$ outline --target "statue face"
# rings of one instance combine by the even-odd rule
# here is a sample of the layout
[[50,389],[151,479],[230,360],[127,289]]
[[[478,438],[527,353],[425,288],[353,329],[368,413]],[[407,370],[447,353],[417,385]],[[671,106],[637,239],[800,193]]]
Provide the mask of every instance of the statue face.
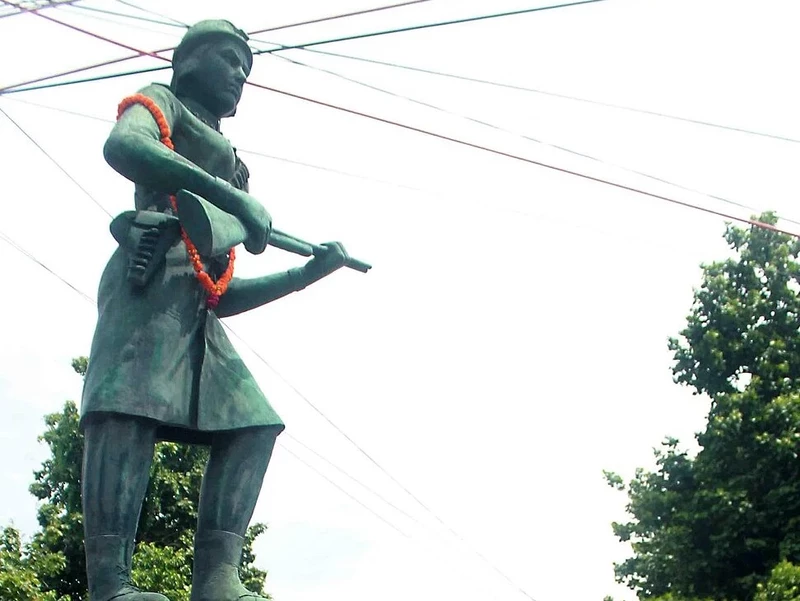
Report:
[[234,114],[242,93],[244,84],[250,71],[250,58],[242,47],[234,41],[222,38],[201,45],[185,58],[186,69],[180,80],[179,87],[181,91],[204,106],[215,115],[220,118]]

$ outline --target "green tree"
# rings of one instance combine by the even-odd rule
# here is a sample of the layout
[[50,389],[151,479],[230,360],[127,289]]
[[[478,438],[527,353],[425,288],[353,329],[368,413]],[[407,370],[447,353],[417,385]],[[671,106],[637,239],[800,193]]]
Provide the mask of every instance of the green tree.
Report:
[[[35,473],[30,491],[40,502],[38,517],[40,528],[27,547],[28,562],[35,570],[36,581],[40,583],[41,590],[50,591],[67,601],[81,601],[87,592],[80,491],[83,437],[79,430],[79,413],[75,403],[68,401],[61,412],[45,417],[46,431],[39,439],[49,446],[50,456]],[[191,581],[192,539],[196,524],[200,487],[209,451],[204,447],[160,442],[156,447],[146,499],[142,509],[137,536],[137,547],[134,555],[133,578],[142,587],[163,592],[173,601],[188,601]],[[241,570],[241,580],[246,587],[263,596],[267,595],[263,589],[266,573],[255,567],[252,546],[255,539],[266,530],[265,524],[255,524],[248,529]],[[83,357],[73,360],[73,369],[82,376],[86,373],[87,359]],[[39,601],[40,597],[19,597],[27,601]],[[48,598],[41,597],[41,601],[52,601]]]
[[[642,600],[670,594],[713,599],[753,600],[758,585],[782,559],[800,562],[800,297],[799,240],[757,226],[746,230],[729,225],[724,235],[734,254],[729,259],[703,266],[702,286],[696,291],[686,328],[668,343],[676,358],[673,370],[676,382],[693,387],[697,394],[707,394],[712,400],[705,431],[697,435],[700,450],[694,458],[679,448],[679,441],[669,438],[655,452],[656,470],[639,470],[627,486],[617,474],[606,473],[608,484],[627,493],[630,522],[612,524],[618,539],[632,543],[633,556],[615,567],[618,579],[637,591]],[[773,214],[764,214],[759,220],[773,225],[776,220]]]
[[25,549],[18,531],[12,527],[4,527],[0,533],[0,599],[12,601],[60,601],[54,591],[42,592],[42,583],[37,575],[38,571],[34,561]]
[[773,569],[767,582],[763,584],[759,584],[757,592],[755,596],[755,601],[800,601],[800,567],[784,560]]

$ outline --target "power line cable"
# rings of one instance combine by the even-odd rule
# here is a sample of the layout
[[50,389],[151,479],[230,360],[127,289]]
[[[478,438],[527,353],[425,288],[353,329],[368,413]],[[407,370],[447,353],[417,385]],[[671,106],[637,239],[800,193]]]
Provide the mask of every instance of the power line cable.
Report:
[[[4,96],[10,94],[55,88],[85,83],[93,83],[106,80],[138,75],[151,72],[162,71],[170,67],[155,67],[139,69],[83,78],[61,82],[50,83],[20,87],[8,88],[0,88],[0,96]],[[120,61],[109,61],[108,64],[112,64]],[[75,71],[82,71],[80,69]]]
[[[370,177],[365,175],[258,151],[244,148],[236,148],[240,154],[256,156],[352,178],[384,185],[406,189],[416,192],[431,193],[432,191],[402,183]],[[540,140],[500,128],[500,130],[583,157],[597,161],[603,164],[658,181],[676,188],[698,194],[758,213],[764,212],[761,209],[717,195],[681,185],[666,179],[623,166],[612,163],[557,145],[551,145]],[[16,98],[6,98],[7,101],[12,101],[66,114],[93,120],[109,124],[115,124],[114,120],[85,113]],[[779,216],[782,221],[800,226],[800,221],[784,216]],[[450,114],[470,119],[471,118],[447,111]],[[418,101],[404,96],[399,96],[414,102]],[[395,93],[386,91],[391,95]],[[523,212],[522,215],[530,215]],[[479,124],[483,122],[476,120]],[[488,123],[492,127],[497,127]]]
[[29,259],[34,262],[82,297],[95,307],[96,305],[96,300],[81,290],[48,266],[2,231],[0,231],[0,240],[2,240]]
[[436,520],[469,550],[501,576],[516,589],[532,601],[536,601],[533,597],[494,564],[484,555],[471,546],[463,537],[446,523],[431,509],[390,473],[340,427],[334,422],[315,404],[292,383],[284,376],[275,370],[265,358],[254,348],[236,333],[231,330],[229,326],[224,326],[238,339],[263,363],[280,379],[290,388],[310,407],[317,413],[355,448],[384,474]]
[[[123,18],[153,24],[176,28],[185,29],[188,27],[183,24],[167,21],[160,19],[155,19],[138,15],[133,15],[116,11],[86,6],[81,4],[69,7],[73,9]],[[117,21],[107,20],[110,22],[121,24]]]
[[99,208],[109,217],[112,217],[111,213],[85,188],[50,154],[16,121],[0,106],[0,113],[9,121],[32,143],[73,183]]
[[543,95],[632,112],[705,126],[791,142],[800,143],[800,139],[702,120],[684,117],[662,112],[602,101],[592,99],[501,82],[406,65],[380,60],[361,57],[313,48],[299,48],[303,50],[319,54],[342,58],[401,69],[503,88]]
[[[371,493],[389,506],[422,526],[418,520],[401,509],[374,490],[322,455],[295,437],[288,435],[292,440],[327,463]],[[35,257],[32,253],[26,250],[7,235],[0,231],[0,238],[7,243],[56,277],[66,285],[92,303],[96,305],[96,300],[79,289]],[[37,148],[55,163],[81,191],[94,200],[84,187],[59,164],[18,124],[0,108],[1,112],[25,135],[36,144]],[[244,344],[278,377],[286,381],[278,371],[258,353],[253,349],[251,345],[228,325],[223,323],[226,329]],[[309,465],[314,470],[358,503],[373,513],[404,536],[408,537],[408,535],[336,484],[313,467]],[[106,211],[109,217],[112,215]]]
[[409,535],[397,527],[353,495],[347,491],[333,480],[309,463],[300,457],[284,444],[281,444],[282,448],[293,457],[305,465],[342,492],[352,500],[377,517],[386,524],[403,536],[407,538],[411,538]]
[[[98,303],[95,299],[81,290],[48,266],[2,231],[0,231],[0,240],[5,242],[24,256],[38,265],[79,295],[93,306]],[[282,447],[295,458],[339,490],[356,503],[374,515],[379,519],[406,538],[410,538],[409,535],[357,498],[315,467],[300,457],[279,441]],[[289,436],[292,440],[330,465],[349,478],[377,496],[388,505],[403,513],[405,513],[373,490],[352,476],[347,472],[295,437]]]
[[[430,192],[432,191],[398,182],[376,178],[361,174],[294,159],[282,156],[245,148],[237,147],[237,152],[241,154],[264,158],[313,169],[365,181],[409,190],[417,192]],[[56,112],[113,125],[117,121],[95,115],[17,98],[10,97],[3,100],[7,101],[16,102]]]
[[[71,75],[97,68],[138,58],[142,55],[137,49],[137,54],[110,60],[41,77],[0,88],[0,94],[19,88],[24,88],[17,91],[26,91],[33,89],[44,89],[40,86],[32,88],[27,86],[61,77]],[[337,19],[392,9],[412,4],[417,4],[427,0],[414,0],[414,1],[380,7],[337,15],[315,20],[289,24],[281,26],[257,30],[254,34],[267,31],[274,31],[301,26],[307,24]],[[157,68],[140,71],[131,71],[116,75],[116,77],[127,76],[144,72],[161,70],[164,68]],[[172,46],[153,51],[145,54],[160,54],[176,49]],[[73,83],[82,83],[93,80],[89,77]],[[124,3],[127,5],[133,7],[133,3]],[[10,4],[5,0],[0,0],[6,4]],[[130,16],[130,18],[136,19],[138,17]],[[69,85],[63,83],[59,85]]]
[[439,27],[480,21],[558,9],[602,2],[607,0],[579,0],[571,2],[537,7],[482,15],[431,23],[408,26],[404,27],[352,35],[294,45],[283,45],[279,48],[260,51],[254,54],[262,54],[295,49],[308,48],[315,46],[362,39]]
[[[679,189],[697,194],[735,206],[753,211],[760,212],[760,210],[737,201],[678,184],[661,177],[649,174],[645,172],[607,161],[594,156],[559,145],[547,142],[537,138],[501,127],[495,124],[449,110],[433,104],[404,95],[352,78],[331,70],[279,55],[273,55],[290,63],[319,71],[372,90],[385,94],[456,117],[508,134],[596,162],[603,165],[612,167],[655,181],[666,184]],[[800,226],[800,221],[784,218],[784,221]]]
[[[42,3],[34,10],[43,10],[60,6],[75,4],[81,0],[49,0],[48,2]],[[20,15],[25,13],[22,6],[12,2],[5,2],[9,7],[13,7],[11,12],[0,14],[0,19]]]
[[[254,54],[262,54],[334,43],[431,28],[524,14],[595,3],[603,2],[607,0],[579,0],[579,1],[499,13],[488,14],[453,20],[430,23],[354,35],[293,45],[285,45],[278,48],[254,52]],[[25,87],[33,84],[95,68],[125,61],[145,55],[167,60],[158,54],[175,48],[167,48],[150,52],[136,49],[137,54],[80,68],[11,85],[0,88],[0,94],[7,93],[13,89]],[[159,68],[149,69],[149,71],[163,70],[170,67],[164,66]],[[84,31],[89,35],[99,37],[91,32]],[[130,75],[138,72],[134,71],[126,73]],[[9,4],[8,0],[0,0],[0,1]],[[66,25],[77,30],[74,26]],[[57,22],[57,20],[50,18],[50,20]],[[115,44],[124,47],[121,43]]]
[[248,35],[256,35],[262,33],[277,31],[307,25],[314,24],[373,13],[429,2],[431,0],[412,0],[405,2],[382,6],[319,18],[304,21],[291,24],[273,27],[265,28],[248,32]]
[[[537,601],[480,552],[470,546],[465,539],[449,526],[435,513],[416,496],[395,478],[324,413],[281,374],[271,366],[261,354],[257,352],[254,348],[229,326],[223,323],[226,328],[237,338],[250,349],[253,354],[266,365],[287,385],[302,399],[330,424],[371,462],[421,506],[478,557],[509,583],[532,601]],[[408,537],[405,533],[351,495],[339,487],[346,494],[402,534]],[[85,192],[84,188],[71,176],[68,177]],[[11,120],[27,137],[27,132]],[[336,486],[330,479],[320,473],[319,474]],[[45,151],[37,144],[41,151]],[[79,292],[75,287],[69,286]],[[2,112],[10,119],[7,114]]]
[[[406,65],[312,48],[312,44],[289,46],[276,44],[277,48],[256,52],[260,53],[272,53],[284,50],[294,49],[386,66],[444,77],[543,95],[620,110],[632,112],[709,127],[796,143],[800,143],[800,139],[734,126],[625,105],[595,100],[578,96],[549,91],[512,84]],[[136,70],[94,78],[86,78],[44,86],[28,85],[98,67],[113,64],[142,56],[138,54],[133,56],[104,62],[17,84],[0,88],[0,93],[22,92],[107,79],[114,77],[123,77],[143,73],[162,70],[167,67],[160,67]],[[267,28],[250,32],[254,35],[261,32],[278,30],[314,22],[315,20],[271,28]],[[359,11],[322,19],[327,20],[364,13]],[[155,55],[172,49],[167,48],[154,51]],[[405,4],[369,10],[384,10]],[[130,18],[141,19],[132,15],[124,15]],[[78,6],[72,8],[82,8],[92,10],[87,7]]]
[[[316,43],[293,46],[265,42],[279,47],[256,52],[267,53],[295,49],[348,59],[434,75],[544,95],[626,111],[720,129],[796,143],[800,143],[800,139],[697,119],[685,117],[657,111],[590,99],[583,97],[472,77],[366,58],[312,48]],[[352,16],[429,1],[430,0],[417,0],[414,2],[404,3],[349,13],[287,25],[252,31],[251,35]],[[139,17],[78,5],[72,8],[101,12],[176,27],[187,27],[185,23],[176,24]],[[117,0],[128,6],[139,8],[131,3]],[[170,49],[153,51],[159,53]],[[0,94],[5,90],[0,89]],[[321,42],[332,43],[333,41]]]
[[[35,10],[19,7],[25,12],[70,29],[107,43],[135,52],[140,56],[148,56],[172,63],[170,60],[155,53],[139,49],[113,39],[71,24],[47,15],[41,13]],[[0,2],[9,5],[11,4],[10,0],[0,0]]]
[[386,504],[407,518],[413,521],[419,525],[425,527],[419,520],[402,509],[350,474],[321,454],[305,444],[289,433],[284,433],[283,435],[296,443],[329,465],[354,482],[377,497]]
[[[65,7],[59,11],[65,14],[70,14],[103,22],[112,24],[121,27],[176,37],[180,38],[180,35],[153,30],[152,25],[158,25],[182,28],[182,26],[163,21],[137,16],[136,17],[118,12],[80,5],[71,7]],[[137,23],[146,23],[151,25],[150,27],[143,25]]]
[[529,158],[427,130],[378,116],[347,108],[283,90],[248,81],[248,85],[350,114],[419,133],[442,140],[451,142],[477,150],[512,159],[595,182],[665,201],[676,205],[694,209],[728,219],[800,238],[800,234],[788,231],[756,220],[744,218],[672,198],[616,182]]
[[[487,122],[463,115],[458,114],[429,103],[424,102],[371,85],[330,70],[278,55],[276,56],[294,64],[315,69],[377,91],[388,94],[440,111],[501,131],[578,156],[636,174],[646,178],[673,186],[680,189],[712,198],[728,204],[751,210],[758,210],[744,204],[729,199],[675,183],[660,177],[605,161],[593,156],[558,145],[545,142],[539,139],[506,129]],[[758,132],[714,124],[648,111],[644,111],[627,107],[556,94],[550,94],[555,96],[568,98],[581,101],[654,115],[729,129],[791,141],[793,139]],[[351,58],[368,62],[440,75],[453,77],[508,87],[519,88],[512,86],[457,76],[453,76],[443,73],[409,67],[381,61],[377,61],[330,52],[301,48],[308,51],[344,58]],[[281,49],[288,48],[268,41],[253,40],[257,42],[276,45]],[[364,10],[357,13],[350,13],[333,18],[340,18],[354,14],[363,14]],[[548,94],[549,93],[527,88],[526,91]],[[365,12],[370,12],[398,6],[399,5],[377,9],[373,9]],[[799,225],[800,223],[790,219],[784,220]],[[136,7],[132,3],[123,2],[123,4]],[[114,13],[123,16],[128,16],[121,13]]]
[[144,13],[159,17],[159,18],[168,20],[177,25],[186,28],[190,26],[186,23],[161,13],[148,9],[144,8],[126,0],[117,0],[118,3],[135,9]]
[[[248,85],[290,97],[394,126],[490,153],[535,165],[588,180],[662,200],[674,204],[698,210],[751,225],[754,225],[796,237],[800,235],[756,220],[743,218],[705,207],[678,200],[594,176],[524,157],[471,142],[448,136],[374,115],[369,114],[257,83],[248,80]],[[113,44],[128,48],[143,55],[150,55],[170,63],[169,59],[121,43],[41,14],[33,12],[38,16]],[[550,6],[469,18],[467,21],[532,12],[582,4],[600,2],[606,0],[583,0],[577,3],[554,5]],[[438,23],[440,24],[451,24],[457,21]],[[9,0],[0,0],[9,5]],[[258,52],[266,53],[270,50]]]

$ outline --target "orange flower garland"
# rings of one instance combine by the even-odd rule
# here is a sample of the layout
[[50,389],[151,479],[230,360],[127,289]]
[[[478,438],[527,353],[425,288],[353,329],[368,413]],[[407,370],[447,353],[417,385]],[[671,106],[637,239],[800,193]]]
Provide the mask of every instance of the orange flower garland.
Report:
[[[204,269],[200,254],[181,225],[181,236],[186,248],[197,278],[208,294],[207,307],[212,309],[217,306],[220,298],[226,291],[233,276],[235,256],[235,251],[232,247],[229,252],[229,259],[227,268],[220,278],[215,282]],[[152,99],[142,94],[135,94],[122,100],[118,107],[117,120],[131,105],[140,104],[147,108],[158,125],[162,143],[174,152],[174,145],[171,139],[171,134],[169,126],[160,108]],[[171,194],[170,201],[174,212],[177,217],[177,202],[175,196]]]

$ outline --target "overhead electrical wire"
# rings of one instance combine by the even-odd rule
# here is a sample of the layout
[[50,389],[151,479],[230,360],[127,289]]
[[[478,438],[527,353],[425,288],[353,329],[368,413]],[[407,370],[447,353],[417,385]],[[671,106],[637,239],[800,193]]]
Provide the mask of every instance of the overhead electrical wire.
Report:
[[[393,509],[419,525],[425,527],[421,522],[403,510],[376,491],[353,476],[348,472],[325,457],[292,435],[287,436],[292,440],[327,463],[335,469],[379,499]],[[302,399],[341,433],[346,436],[322,411],[305,396],[279,372],[248,342],[227,324],[223,323],[224,327],[253,353],[255,357],[267,367]],[[0,238],[30,259],[34,261],[87,300],[96,305],[96,300],[79,289],[46,265],[4,233],[0,232]],[[94,200],[90,193],[50,155],[16,122],[0,107],[0,111],[27,137],[36,144],[37,148],[44,154],[85,194]],[[404,536],[409,537],[406,533],[377,513],[315,468],[303,460],[298,458],[348,496],[374,514]],[[73,115],[92,118],[107,122],[107,120],[69,111]],[[98,204],[110,218],[112,215]]]
[[[295,49],[336,57],[465,81],[548,96],[620,110],[632,112],[704,126],[796,143],[800,143],[800,139],[697,119],[679,116],[667,113],[608,102],[594,100],[583,97],[501,82],[417,67],[323,50],[305,45],[301,47],[292,47],[265,41],[253,40],[257,42],[278,46],[270,53],[284,50]],[[257,30],[250,32],[251,36],[266,32],[274,31],[358,15],[430,1],[431,0],[416,0],[414,1],[348,13],[286,25]],[[64,7],[107,14],[150,23],[187,29],[187,24],[179,21],[171,22],[79,5]],[[116,0],[127,6],[151,13],[152,12],[122,0]],[[159,54],[172,48],[152,51]],[[117,77],[126,76],[133,73],[116,74]],[[657,179],[656,177],[641,173],[645,177]],[[90,80],[80,80],[73,83],[83,83]],[[26,88],[22,92],[40,88]],[[696,191],[689,188],[684,188],[688,191]],[[310,65],[305,65],[314,68],[320,68]],[[132,58],[139,58],[138,54]]]
[[[760,212],[758,209],[736,201],[679,184],[658,176],[610,162],[591,155],[498,126],[492,123],[465,115],[404,95],[352,78],[331,70],[279,55],[273,55],[280,59],[296,65],[320,71],[360,86],[416,104],[511,135],[548,147],[553,148],[586,159],[674,187],[678,189],[700,195],[738,207]],[[783,217],[784,221],[800,226],[800,222]]]
[[[166,67],[155,67],[139,69],[102,75],[76,79],[62,82],[48,83],[21,87],[5,88],[0,88],[0,96],[17,93],[48,89],[84,83],[92,83],[112,79],[137,75],[152,72],[163,71]],[[118,61],[110,61],[110,64]]]
[[[102,35],[71,24],[42,13],[36,10],[20,7],[20,9],[30,14],[86,35],[99,40],[134,52],[141,56],[148,56],[172,63],[169,59],[161,56],[156,53],[139,49]],[[0,0],[3,4],[11,5],[12,3],[8,0]]]
[[127,6],[144,13],[159,17],[159,18],[168,20],[179,26],[187,28],[190,26],[187,23],[173,18],[162,13],[141,7],[134,3],[127,0],[115,0],[120,4]]
[[152,33],[156,33],[176,38],[180,38],[181,32],[172,33],[171,29],[169,33],[162,32],[156,32],[153,27],[155,25],[162,25],[174,28],[181,28],[182,32],[187,31],[182,26],[154,19],[146,18],[137,16],[124,19],[125,14],[81,5],[76,5],[60,9],[60,13],[73,15],[115,25],[119,27]]
[[[0,240],[6,243],[27,258],[38,265],[69,288],[95,308],[97,304],[97,300],[80,289],[47,265],[5,233],[0,230]],[[277,443],[295,458],[339,490],[348,497],[406,538],[411,538],[408,534],[360,500],[318,469],[289,449],[280,439]],[[402,513],[422,526],[420,522],[386,499],[374,490],[322,455],[295,437],[286,436],[322,460],[378,498],[390,507]],[[225,324],[232,333],[242,340],[230,327]],[[270,366],[269,366],[276,375],[281,375]]]
[[[142,22],[187,30],[188,25],[157,19],[142,16],[138,16],[111,10],[92,7],[78,4],[66,8],[70,8],[76,11],[81,11],[119,17]],[[122,24],[117,21],[107,20],[111,22]]]
[[357,116],[362,117],[378,122],[423,134],[427,136],[454,143],[477,150],[512,159],[576,177],[665,201],[676,205],[694,209],[735,221],[800,238],[800,234],[785,230],[772,225],[755,220],[737,216],[651,192],[609,180],[515,154],[431,131],[389,119],[340,106],[287,91],[249,81],[246,83],[254,87]]
[[[444,109],[440,107],[361,82],[331,71],[290,59],[279,58],[341,77],[351,82],[447,113],[465,119],[544,145],[552,147],[584,158],[665,184],[675,188],[696,194],[757,213],[763,212],[761,209],[711,193],[696,189],[647,173],[603,160],[599,158],[555,144],[550,143],[479,120]],[[316,164],[245,148],[238,148],[238,153],[265,158],[366,181],[402,188],[418,192],[430,192],[432,191],[400,183],[367,176]],[[85,113],[15,98],[6,98],[9,100],[71,115],[113,124],[113,120]],[[781,221],[800,226],[800,221],[781,215]]]
[[[259,353],[245,340],[228,325],[224,323],[225,328],[250,349],[252,353],[301,398],[327,421],[385,474],[421,506],[425,509],[474,553],[515,588],[532,601],[537,601],[483,555],[468,545],[467,541],[445,523],[431,510],[399,482],[358,445],[342,430],[279,372]],[[297,455],[281,443],[282,447],[289,453],[358,504],[405,537],[410,539],[410,536],[346,490],[334,481]],[[92,304],[96,305],[96,300],[83,292],[53,270],[48,267],[2,232],[0,232],[0,239],[6,242],[30,259],[38,264]],[[423,525],[417,520],[385,499],[378,493],[353,477],[340,467],[326,459],[324,460],[371,492],[390,506],[410,518],[418,524]],[[292,436],[293,440],[316,455],[323,456]],[[82,191],[86,192],[75,179],[70,176],[71,181],[78,185]]]
[[[13,88],[23,88],[27,90],[29,85],[51,80],[56,78],[75,74],[97,68],[123,62],[142,57],[138,50],[134,55],[109,60],[78,68],[73,69],[0,88],[0,94],[9,91]],[[252,34],[262,33],[268,31],[274,31],[296,27],[307,24],[338,19],[393,9],[413,4],[417,4],[430,0],[414,0],[407,2],[341,14],[318,19],[257,30]],[[122,74],[114,75],[114,77],[118,77],[151,71],[160,70],[160,67],[143,71],[133,71]],[[155,50],[147,54],[158,54],[174,50],[175,46]],[[6,4],[11,4],[6,0],[0,0]],[[84,83],[84,79],[77,83]],[[132,16],[130,18],[135,19],[138,17]],[[127,2],[127,6],[133,6]]]
[[361,57],[315,48],[300,48],[299,50],[336,57],[411,71],[509,89],[543,95],[610,108],[695,124],[710,127],[796,143],[800,143],[800,139],[739,127],[722,124],[699,119],[689,118],[662,112],[613,103],[595,100],[578,96],[554,92],[507,83],[461,75],[385,61]]
[[346,36],[294,45],[282,45],[278,48],[259,51],[253,54],[269,54],[274,52],[313,47],[315,46],[369,38],[400,33],[423,30],[433,28],[480,21],[552,10],[602,2],[607,0],[576,0],[576,1],[525,9],[487,14],[476,16],[424,24],[413,25],[409,26]]
[[109,217],[112,217],[111,213],[87,190],[51,155],[15,120],[0,106],[0,113],[9,121],[33,144],[72,182],[99,208]]
[[[406,538],[411,538],[408,534],[352,494],[311,464],[299,456],[279,440],[278,444],[292,456],[325,480],[338,489],[349,498]],[[96,307],[97,301],[44,263],[2,231],[0,231],[0,240],[6,243],[24,256],[38,265],[92,305]],[[327,463],[346,476],[376,496],[389,506],[403,513],[413,520],[419,523],[416,519],[402,511],[375,491],[323,456],[295,437],[291,436],[292,440],[313,454],[321,458]]]
[[[433,511],[406,487],[395,478],[369,454],[338,426],[323,412],[318,408],[295,387],[285,380],[284,381],[291,387],[332,426],[368,459],[408,495],[439,522],[478,557],[509,583],[530,599],[534,601],[536,600],[482,554],[470,546],[465,539],[448,525]],[[112,44],[122,46],[144,54],[145,52],[80,28],[73,26],[34,12],[38,16],[81,32],[91,36],[108,42]],[[585,0],[581,2],[572,4],[583,4],[597,2],[605,0]],[[272,88],[248,82],[257,87],[269,90]],[[154,57],[164,60],[169,60],[153,54]],[[290,93],[285,93],[298,98],[304,98]],[[8,0],[0,0],[5,3]],[[536,10],[544,10],[543,7]],[[145,53],[151,55],[153,53]]]
[[406,538],[411,538],[408,534],[399,528],[384,517],[379,514],[356,497],[347,491],[333,480],[308,462],[303,459],[281,442],[282,448],[293,457],[305,465],[342,492],[352,500],[371,513],[400,534]]
[[296,27],[325,22],[369,14],[428,2],[432,0],[413,0],[409,1],[366,9],[314,19],[304,21],[291,24],[265,28],[248,32],[248,35],[256,35],[262,33],[278,31]]
[[321,105],[397,126],[461,144],[511,158],[528,162],[537,165],[621,188],[672,202],[677,204],[702,210],[711,213],[747,223],[751,225],[762,227],[783,233],[796,236],[793,232],[786,232],[775,227],[751,220],[745,220],[732,216],[661,196],[605,180],[528,159],[461,140],[427,131],[408,125],[395,122],[379,117],[340,107],[334,105],[254,83],[250,83],[256,87],[312,102]]
[[[80,0],[50,0],[50,1],[37,7],[36,10],[41,10],[74,4]],[[5,2],[5,4],[18,10],[12,12],[0,14],[0,19],[20,15],[25,13],[21,6],[12,2]]]
[[0,239],[45,270],[75,292],[92,305],[96,307],[96,300],[81,290],[48,266],[2,231],[0,231]]
[[[501,156],[606,185],[665,201],[680,206],[697,210],[750,225],[756,226],[800,238],[800,235],[769,224],[704,207],[616,182],[518,155],[420,128],[374,115],[351,109],[251,81],[246,81],[248,85],[350,114],[397,127],[493,154]],[[169,59],[120,43],[84,29],[65,23],[65,26],[109,43],[127,48],[144,55],[150,55],[170,63]],[[566,6],[572,6],[577,3],[572,3],[511,12],[471,18],[473,20],[495,16],[505,16]],[[43,18],[59,23],[61,22],[46,15],[34,13]],[[576,4],[597,2],[605,0],[585,0]],[[0,0],[7,4],[9,0]],[[270,51],[258,51],[265,54]]]
[[532,601],[536,601],[533,597],[485,556],[473,547],[456,531],[445,522],[431,509],[379,463],[362,447],[331,419],[291,382],[273,368],[260,353],[238,335],[234,334],[258,359],[266,365],[309,406],[317,413],[356,449],[421,507],[427,512],[468,549],[491,568],[511,585]]
[[283,437],[290,439],[348,478],[377,497],[386,504],[407,518],[413,521],[419,525],[425,527],[419,520],[384,497],[375,491],[331,461],[326,457],[305,444],[289,433],[283,433]]
[[[325,172],[365,181],[409,190],[417,192],[431,192],[433,191],[394,181],[380,179],[357,173],[277,155],[241,147],[237,147],[237,153],[244,155],[249,155],[313,169]],[[10,102],[15,102],[61,113],[113,125],[115,120],[77,111],[48,105],[18,98],[4,98],[3,101]]]
[[[498,13],[494,13],[459,19],[416,25],[405,27],[308,42],[303,44],[285,45],[278,48],[254,52],[254,54],[262,54],[334,43],[419,30],[511,16],[603,2],[608,0],[580,0],[578,1]],[[7,86],[0,88],[0,94],[7,93],[14,89],[60,77],[145,56],[150,56],[164,60],[169,60],[158,55],[175,48],[167,48],[154,51],[136,50],[137,54],[87,66]],[[150,68],[146,71],[156,71],[171,68],[168,66]],[[64,25],[73,29],[81,29],[68,24]],[[98,37],[92,33],[84,30],[87,35]],[[127,48],[124,44],[116,43],[116,45]],[[53,22],[60,22],[55,19],[49,18]],[[8,0],[0,0],[8,5]],[[33,14],[40,14],[33,11],[27,10]],[[392,9],[400,5],[392,5]],[[137,73],[134,71],[127,74]],[[44,17],[47,15],[38,15]]]
[[[533,93],[620,110],[632,112],[709,127],[795,143],[800,143],[800,139],[761,131],[645,109],[534,88],[407,65],[324,50],[307,45],[285,46],[266,41],[262,43],[275,44],[277,48],[255,52],[258,53],[272,53],[284,50],[294,49],[417,72],[503,88]],[[31,91],[91,82],[164,70],[169,67],[153,67],[42,85],[31,85],[41,82],[68,75],[141,57],[141,53],[135,55],[111,60],[0,88],[0,94]],[[262,32],[289,28],[319,21],[314,20],[253,31],[252,35]],[[330,20],[363,13],[364,10],[322,19]],[[405,3],[368,10],[372,12],[407,5]],[[172,48],[153,50],[151,54],[157,54],[174,49]],[[131,19],[142,20],[140,16],[117,14]],[[165,25],[173,25],[169,23],[159,22]],[[127,6],[135,6],[126,2]],[[73,8],[89,8],[77,6]],[[185,25],[174,25],[181,27]]]
[[[574,172],[550,165],[528,159],[493,149],[480,146],[472,143],[427,131],[407,125],[395,122],[379,117],[362,113],[320,101],[300,96],[295,94],[253,83],[252,85],[267,90],[312,102],[325,106],[339,110],[343,110],[349,113],[358,115],[389,124],[396,125],[404,128],[458,143],[478,149],[485,150],[497,154],[524,161],[544,167],[567,173],[595,181],[612,185],[624,189],[644,194],[686,206],[699,209],[704,211],[736,220],[745,222],[755,226],[764,227],[783,233],[795,236],[797,235],[790,232],[786,232],[772,226],[751,220],[744,220],[715,211],[713,211],[679,201],[675,201],[671,199],[611,182],[597,178]],[[416,500],[424,507],[424,505],[406,489],[410,496]],[[374,463],[380,467],[372,458],[367,455]],[[531,597],[521,589],[520,590],[529,597]],[[582,2],[577,4],[589,3],[587,2]],[[592,0],[596,2],[602,0]],[[443,525],[447,525],[442,522]],[[436,516],[431,512],[432,515]]]

